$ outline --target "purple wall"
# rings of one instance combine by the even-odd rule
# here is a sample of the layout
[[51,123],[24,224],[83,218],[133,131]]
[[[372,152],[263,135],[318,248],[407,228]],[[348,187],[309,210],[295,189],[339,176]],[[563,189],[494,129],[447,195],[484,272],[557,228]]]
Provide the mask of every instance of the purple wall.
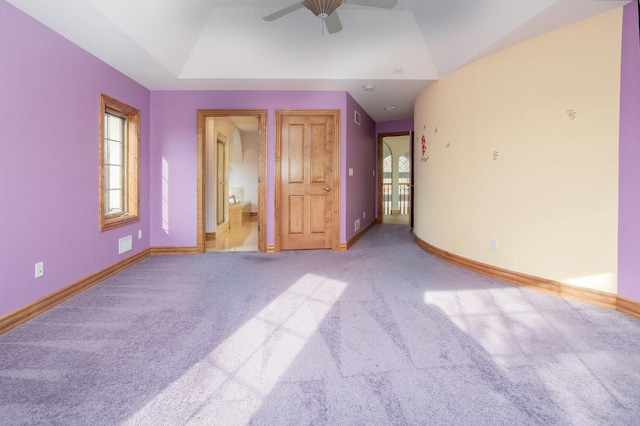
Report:
[[403,132],[408,131],[414,131],[414,121],[412,117],[411,119],[397,120],[392,121],[380,122],[376,123],[375,129],[376,133],[376,142],[377,140],[378,134],[383,133]]
[[[347,173],[342,174],[342,180],[346,182],[346,196],[347,200],[346,209],[346,242],[355,234],[354,221],[360,219],[361,229],[367,224],[375,219],[377,207],[376,200],[377,176],[372,175],[377,166],[377,143],[375,137],[375,122],[349,94],[347,94],[346,115],[347,119]],[[361,124],[357,125],[354,120],[354,113],[356,109],[361,115]],[[348,173],[349,168],[353,168],[354,174],[350,177]]]
[[[273,244],[275,237],[274,227],[275,155],[275,109],[341,109],[341,181],[341,207],[340,242],[345,242],[346,192],[345,179],[347,155],[345,142],[347,138],[346,92],[264,91],[153,91],[151,95],[152,114],[151,123],[151,167],[150,220],[151,246],[173,246],[196,245],[197,240],[196,225],[196,118],[198,109],[267,109],[267,244]],[[163,177],[163,163],[166,170]]]
[[634,2],[624,6],[622,39],[621,97],[619,159],[619,214],[618,269],[618,294],[625,297],[640,301],[640,48],[638,20],[638,4]]
[[[13,7],[4,0],[0,0],[0,204],[0,316],[117,262],[125,257],[148,247],[148,202],[146,195],[149,191],[149,91]],[[98,203],[99,93],[108,94],[141,110],[142,127],[141,132],[141,221],[135,224],[99,233]],[[134,237],[133,251],[121,256],[117,254],[118,238],[131,234],[135,235],[142,228],[144,237],[141,241]],[[34,264],[44,261],[44,277],[34,279]]]

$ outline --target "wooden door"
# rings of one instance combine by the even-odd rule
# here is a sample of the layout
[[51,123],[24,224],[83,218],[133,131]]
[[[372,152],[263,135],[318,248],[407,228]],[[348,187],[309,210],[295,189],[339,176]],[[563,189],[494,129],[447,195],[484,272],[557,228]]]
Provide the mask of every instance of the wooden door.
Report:
[[335,218],[338,206],[338,184],[335,172],[337,171],[337,111],[317,112],[307,111],[307,114],[281,112],[279,139],[280,143],[279,180],[280,189],[279,193],[281,249],[303,249],[334,248],[335,229],[340,225]]

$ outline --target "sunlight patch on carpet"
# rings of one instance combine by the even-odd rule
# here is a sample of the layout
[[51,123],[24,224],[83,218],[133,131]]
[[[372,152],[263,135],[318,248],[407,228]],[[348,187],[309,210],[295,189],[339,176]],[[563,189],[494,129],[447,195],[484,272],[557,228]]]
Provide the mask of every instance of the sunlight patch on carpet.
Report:
[[[343,282],[308,273],[302,277],[224,341],[206,357],[195,364],[181,376],[128,420],[127,424],[139,424],[153,418],[165,424],[187,419],[201,422],[212,421],[227,424],[243,424],[249,421],[253,413],[257,411],[281,378],[315,332],[323,319],[340,297],[348,284]],[[233,418],[220,419],[220,405],[233,405],[237,408],[226,412]]]

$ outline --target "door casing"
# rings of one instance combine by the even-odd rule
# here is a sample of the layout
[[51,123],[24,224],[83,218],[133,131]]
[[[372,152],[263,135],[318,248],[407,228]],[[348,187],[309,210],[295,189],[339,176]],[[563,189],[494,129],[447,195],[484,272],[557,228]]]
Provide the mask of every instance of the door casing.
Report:
[[258,221],[259,225],[258,248],[260,252],[266,252],[266,166],[267,134],[266,130],[267,122],[267,110],[246,110],[224,109],[197,110],[197,156],[196,160],[197,188],[197,221],[196,225],[197,241],[197,253],[204,253],[206,236],[205,225],[206,161],[205,127],[207,118],[214,117],[222,117],[245,116],[258,118],[260,131],[259,140],[259,172],[258,195]]

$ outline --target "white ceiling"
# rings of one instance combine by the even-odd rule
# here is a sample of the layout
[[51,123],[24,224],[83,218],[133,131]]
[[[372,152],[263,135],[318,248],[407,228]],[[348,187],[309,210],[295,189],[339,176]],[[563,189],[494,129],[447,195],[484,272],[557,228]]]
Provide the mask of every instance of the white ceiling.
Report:
[[[322,33],[322,21],[304,8],[272,22],[263,22],[262,17],[292,4],[297,0],[7,0],[23,11],[151,90],[346,90],[377,121],[412,118],[414,98],[428,84],[473,60],[540,34],[623,5],[630,1],[599,0],[398,0],[398,5],[390,10],[344,4],[338,10],[344,29],[336,34]],[[362,87],[368,84],[375,85],[375,91],[365,92]],[[396,107],[391,111],[384,111],[385,106]]]

